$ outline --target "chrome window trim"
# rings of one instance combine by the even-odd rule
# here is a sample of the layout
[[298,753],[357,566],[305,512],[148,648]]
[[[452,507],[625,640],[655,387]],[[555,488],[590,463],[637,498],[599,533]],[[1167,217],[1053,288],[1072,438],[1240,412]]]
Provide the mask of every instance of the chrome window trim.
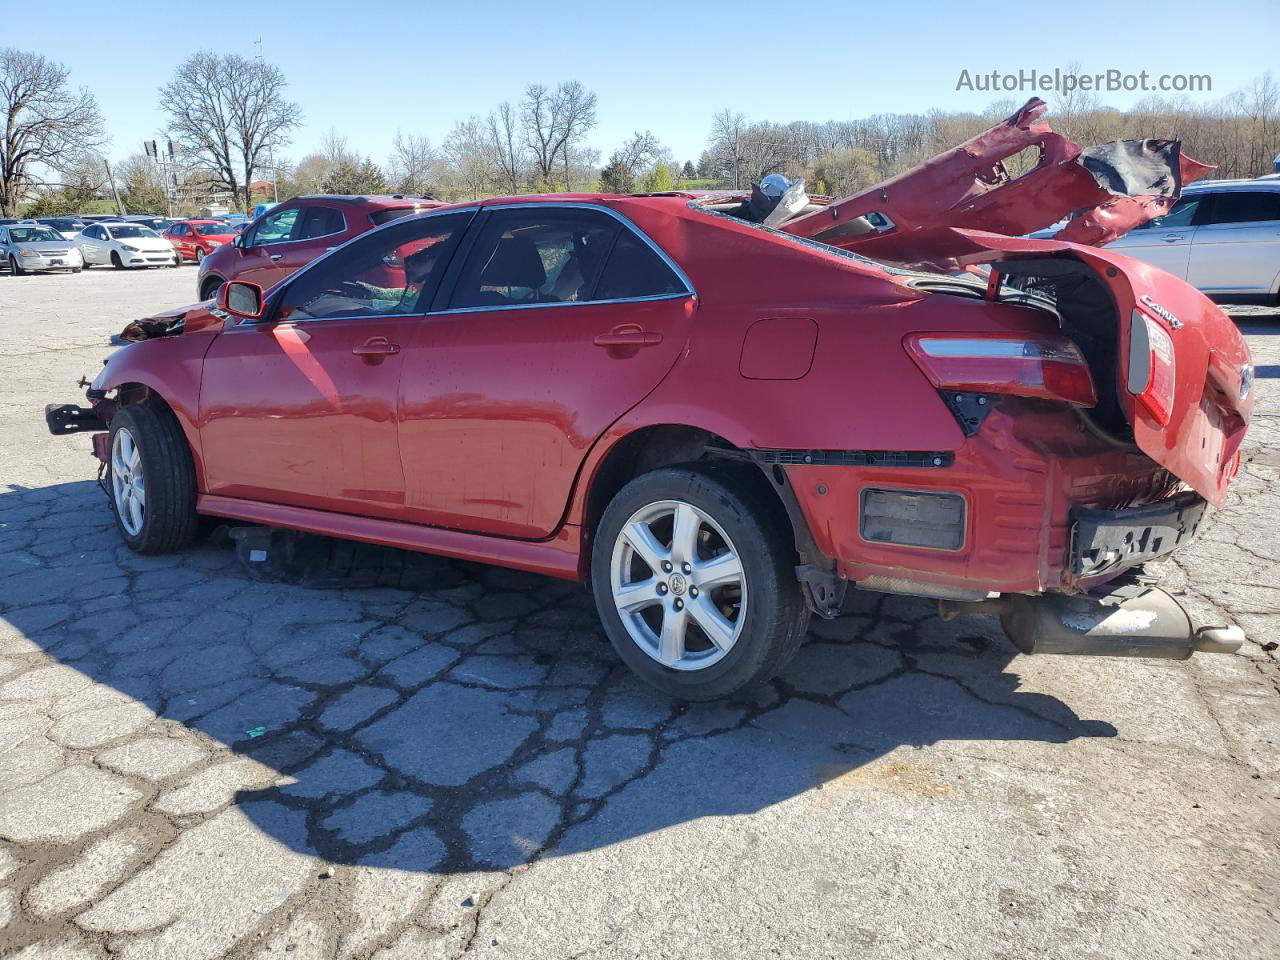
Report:
[[[613,299],[449,308],[436,311],[423,311],[410,314],[378,315],[377,319],[408,318],[429,319],[433,317],[467,313],[597,305],[654,302],[692,297],[696,300],[698,295],[687,275],[676,262],[628,217],[601,204],[593,203],[552,202],[523,202],[434,209],[395,219],[357,235],[301,268],[289,277],[289,285],[347,246],[397,225],[403,225],[409,221],[470,212],[478,213],[490,210],[521,209],[595,209],[612,217],[646,243],[676,275],[686,289],[682,292]],[[281,323],[308,323],[347,319],[375,319],[375,317],[353,317],[334,316],[296,321],[277,321]],[[263,320],[239,320],[237,325],[260,325]]]

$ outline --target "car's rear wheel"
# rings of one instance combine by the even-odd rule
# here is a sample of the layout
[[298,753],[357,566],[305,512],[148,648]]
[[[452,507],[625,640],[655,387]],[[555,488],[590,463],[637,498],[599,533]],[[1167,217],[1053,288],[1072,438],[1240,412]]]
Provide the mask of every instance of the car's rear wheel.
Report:
[[592,583],[597,609],[612,644],[629,667],[651,686],[681,700],[709,700],[747,690],[774,677],[795,653],[808,624],[808,611],[794,573],[794,552],[789,536],[762,495],[735,473],[699,464],[657,470],[634,479],[616,495],[601,519],[593,546]]
[[179,549],[194,540],[198,526],[194,464],[184,435],[173,413],[162,404],[152,401],[121,407],[112,418],[107,473],[111,507],[120,534],[129,548],[140,553],[160,553]]
[[124,265],[117,251],[111,251],[111,263],[114,268],[119,269],[123,269]]

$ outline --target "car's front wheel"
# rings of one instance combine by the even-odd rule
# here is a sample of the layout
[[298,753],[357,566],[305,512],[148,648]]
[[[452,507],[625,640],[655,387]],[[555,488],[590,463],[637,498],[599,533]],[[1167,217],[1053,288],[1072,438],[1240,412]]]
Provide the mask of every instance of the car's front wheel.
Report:
[[652,687],[681,700],[709,700],[747,690],[774,677],[796,652],[808,625],[808,611],[794,573],[794,550],[789,537],[764,495],[737,473],[699,464],[657,470],[634,479],[616,495],[600,521],[592,553],[592,586],[597,609],[612,644],[629,667]]
[[112,510],[120,534],[130,548],[139,553],[160,553],[179,549],[194,540],[198,526],[194,464],[187,441],[175,416],[167,407],[153,400],[121,407],[111,419],[107,477]]
[[24,275],[26,271],[20,266],[16,257],[11,254],[8,259],[10,273],[14,276],[19,276]]
[[206,256],[205,252],[203,248],[197,248],[195,258],[197,265],[201,264]]
[[113,267],[117,269],[123,269],[124,265],[117,251],[112,251],[110,259]]
[[219,290],[224,282],[220,277],[212,276],[202,282],[200,289],[200,296],[201,300],[211,300],[216,298]]

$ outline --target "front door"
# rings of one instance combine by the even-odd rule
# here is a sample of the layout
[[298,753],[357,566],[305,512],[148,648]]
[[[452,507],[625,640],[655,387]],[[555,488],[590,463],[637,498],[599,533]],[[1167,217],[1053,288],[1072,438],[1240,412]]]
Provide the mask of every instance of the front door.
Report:
[[[404,222],[372,234],[305,270],[271,297],[261,321],[237,324],[218,336],[205,357],[200,404],[200,431],[209,493],[217,495],[397,519],[404,503],[404,479],[398,447],[396,408],[401,367],[422,310],[418,300],[429,297],[446,255],[469,214]],[[385,286],[388,264],[403,264],[399,286]],[[436,245],[416,260],[426,237]]]
[[695,300],[686,282],[634,228],[604,210],[577,205],[539,204],[488,211],[463,262],[454,265],[436,302],[437,310],[419,325],[405,360],[399,400],[400,444],[406,479],[406,517],[420,523],[527,539],[545,538],[560,525],[576,475],[588,450],[608,426],[651,391],[671,369],[684,346]]

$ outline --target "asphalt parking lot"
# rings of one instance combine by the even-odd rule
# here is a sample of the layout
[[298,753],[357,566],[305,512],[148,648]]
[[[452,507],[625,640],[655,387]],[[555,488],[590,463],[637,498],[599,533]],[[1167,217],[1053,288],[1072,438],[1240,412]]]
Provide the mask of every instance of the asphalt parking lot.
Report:
[[376,582],[312,586],[252,579],[217,537],[177,556],[135,557],[118,542],[84,437],[51,438],[43,425],[44,404],[82,400],[77,378],[92,375],[125,322],[194,298],[195,268],[179,269],[0,278],[0,957],[42,958],[172,958],[703,957],[1263,958],[1280,952],[1280,486],[1280,310],[1240,310],[1258,366],[1259,411],[1230,503],[1163,573],[1203,619],[1239,623],[1251,638],[1241,655],[1173,662],[1021,657],[985,619],[938,620],[928,602],[860,595],[844,619],[818,624],[786,675],[748,701],[682,707],[647,692],[617,663],[580,588],[463,562],[380,554]]

